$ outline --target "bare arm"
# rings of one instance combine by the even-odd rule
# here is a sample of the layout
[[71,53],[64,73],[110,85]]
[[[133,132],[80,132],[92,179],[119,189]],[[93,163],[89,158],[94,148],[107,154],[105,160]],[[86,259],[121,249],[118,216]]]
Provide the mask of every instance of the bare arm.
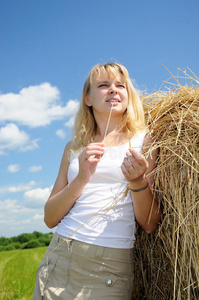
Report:
[[[161,217],[161,211],[158,205],[156,195],[153,191],[154,177],[153,175],[148,176],[152,172],[156,165],[155,164],[157,156],[157,151],[153,151],[151,159],[150,157],[146,160],[144,156],[140,153],[138,153],[134,148],[130,148],[126,156],[122,165],[122,170],[125,177],[129,182],[129,187],[134,190],[136,190],[145,187],[148,181],[149,185],[146,189],[138,192],[131,191],[132,195],[135,215],[137,221],[146,233],[151,233],[156,229]],[[144,147],[148,147],[152,140],[150,137],[146,137],[144,141]]]
[[68,172],[70,152],[70,143],[68,143],[65,148],[57,178],[50,196],[45,205],[44,210],[44,220],[46,224],[49,228],[55,227],[70,210],[73,206],[81,194],[86,184],[89,182],[92,175],[95,171],[97,164],[102,156],[104,151],[103,146],[105,145],[99,143],[95,143],[91,144],[82,151],[78,157],[79,161],[79,171],[76,177],[69,183],[68,182],[67,174]]

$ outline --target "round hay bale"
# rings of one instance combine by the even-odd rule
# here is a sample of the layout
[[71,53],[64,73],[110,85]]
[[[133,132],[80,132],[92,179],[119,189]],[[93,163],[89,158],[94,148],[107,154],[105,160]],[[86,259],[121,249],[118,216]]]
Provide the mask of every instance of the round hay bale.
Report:
[[185,81],[189,80],[189,84],[181,85],[178,77],[171,76],[176,81],[176,85],[171,84],[167,81],[170,86],[167,91],[159,91],[150,95],[143,96],[143,102],[149,129],[155,140],[145,155],[149,155],[153,149],[158,148],[159,152],[156,169],[154,170],[155,178],[154,188],[157,192],[159,201],[163,211],[161,223],[156,231],[149,235],[145,234],[138,226],[136,242],[134,252],[134,261],[135,265],[134,276],[134,287],[133,300],[140,300],[146,299],[153,300],[169,299],[186,300],[199,300],[199,150],[199,82],[196,76],[193,78],[184,72]]

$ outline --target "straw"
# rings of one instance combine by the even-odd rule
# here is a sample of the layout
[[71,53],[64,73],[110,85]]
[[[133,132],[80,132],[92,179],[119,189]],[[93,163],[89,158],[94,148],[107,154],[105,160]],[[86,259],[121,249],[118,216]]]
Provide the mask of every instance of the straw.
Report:
[[105,143],[105,140],[107,133],[110,121],[110,119],[113,107],[113,103],[111,103],[111,107],[108,119],[105,131],[104,138],[103,139],[103,143]]
[[199,300],[199,149],[199,80],[197,76],[188,69],[191,74],[178,68],[177,76],[172,75],[170,71],[171,77],[165,81],[160,90],[152,94],[143,96],[143,101],[148,127],[155,141],[145,155],[150,155],[154,149],[159,149],[159,151],[155,173],[155,181],[154,188],[158,195],[158,199],[163,211],[161,223],[156,231],[150,235],[145,234],[138,225],[134,253],[134,283],[133,300],[141,300],[145,299],[154,300]]

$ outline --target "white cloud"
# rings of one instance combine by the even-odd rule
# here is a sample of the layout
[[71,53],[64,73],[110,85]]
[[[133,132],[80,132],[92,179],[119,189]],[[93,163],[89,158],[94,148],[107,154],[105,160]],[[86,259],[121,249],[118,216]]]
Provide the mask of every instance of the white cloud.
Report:
[[[8,210],[11,210],[19,208],[19,205],[17,205],[17,200],[12,200],[8,199],[4,201],[0,201],[0,210],[1,214],[4,210],[4,212]],[[0,216],[2,217],[1,220],[3,217],[3,215]]]
[[37,214],[33,216],[32,219],[33,220],[42,220],[43,221],[44,216],[42,215]]
[[[24,88],[17,94],[12,93],[4,94],[0,95],[0,122],[14,122],[21,125],[25,125],[31,127],[35,127],[44,126],[49,124],[55,120],[59,120],[72,115],[75,113],[79,104],[77,100],[69,100],[64,107],[60,102],[60,93],[57,87],[53,87],[48,83],[44,83],[39,85],[31,86]],[[28,138],[25,135],[24,138]]]
[[24,152],[28,151],[33,150],[39,147],[38,145],[38,141],[41,139],[34,139],[36,140],[28,141],[30,142],[26,144],[21,146],[19,150],[22,152]]
[[71,115],[75,113],[76,113],[79,107],[79,102],[76,100],[69,100],[67,103],[67,107],[68,109],[71,113],[67,115]]
[[38,143],[38,139],[36,140],[32,140],[31,142],[29,135],[24,131],[19,129],[15,124],[11,123],[10,123],[5,126],[6,127],[1,127],[0,130],[0,154],[5,154],[6,149],[7,150],[12,150],[17,149],[20,151],[24,151],[33,150],[39,147],[37,141]]
[[0,149],[0,155],[7,155],[7,153],[3,150]]
[[18,188],[23,186],[25,188],[29,188],[24,194],[22,200],[12,199],[6,199],[0,202],[0,227],[1,229],[0,236],[4,236],[9,237],[18,235],[22,233],[37,231],[44,232],[55,231],[48,228],[45,224],[43,219],[44,217],[44,206],[46,201],[50,194],[52,187],[43,188],[30,189],[34,182],[31,182],[26,185],[19,185]]
[[42,166],[30,166],[28,170],[30,171],[28,172],[38,172],[42,170]]
[[0,236],[10,237],[12,236],[16,236],[22,233],[26,233],[36,231],[44,232],[55,231],[49,229],[45,224],[43,219],[44,215],[43,207],[39,208],[30,208],[26,207],[21,203],[17,200],[6,199],[6,200],[0,202],[0,225],[1,229]]
[[50,188],[43,188],[45,189],[39,188],[33,189],[25,192],[24,195],[23,200],[23,204],[25,207],[32,208],[39,208],[44,207],[44,205],[48,198],[52,189],[52,187],[48,187]]
[[[23,220],[32,217],[32,215],[36,214],[36,209],[35,211],[29,208],[24,207],[24,206],[15,199],[14,200],[10,199],[7,199],[3,201],[0,201],[0,215],[1,225],[2,223],[4,224],[8,221],[12,219],[16,221],[15,222],[18,220]],[[37,212],[38,214],[38,211]]]
[[65,130],[59,129],[56,131],[56,134],[59,138],[64,139],[66,137],[66,133],[63,131]]
[[19,171],[20,169],[20,165],[18,164],[12,164],[7,167],[7,172],[11,173],[15,173]]
[[37,183],[33,181],[31,181],[27,183],[24,183],[16,185],[10,185],[2,187],[0,187],[0,192],[1,194],[6,193],[14,193],[27,191],[33,188],[33,186]]
[[69,119],[65,124],[66,127],[73,127],[75,119],[75,116],[70,117]]

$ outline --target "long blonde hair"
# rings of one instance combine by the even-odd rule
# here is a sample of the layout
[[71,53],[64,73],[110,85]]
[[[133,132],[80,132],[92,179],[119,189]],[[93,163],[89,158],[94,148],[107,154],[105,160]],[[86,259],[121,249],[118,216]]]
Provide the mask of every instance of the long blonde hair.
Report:
[[74,132],[74,136],[72,142],[72,150],[77,150],[82,147],[86,147],[90,142],[92,142],[95,136],[97,128],[97,125],[92,111],[92,107],[88,107],[85,103],[84,96],[89,94],[93,78],[99,77],[105,75],[109,77],[115,77],[119,75],[126,85],[127,90],[128,94],[128,104],[121,123],[120,126],[120,132],[125,132],[130,137],[134,135],[136,131],[145,129],[145,124],[144,113],[141,101],[137,91],[134,87],[130,78],[127,69],[123,65],[116,63],[107,63],[105,64],[98,64],[93,67],[88,76],[86,80],[83,88],[81,100],[79,109],[76,116],[73,130]]

